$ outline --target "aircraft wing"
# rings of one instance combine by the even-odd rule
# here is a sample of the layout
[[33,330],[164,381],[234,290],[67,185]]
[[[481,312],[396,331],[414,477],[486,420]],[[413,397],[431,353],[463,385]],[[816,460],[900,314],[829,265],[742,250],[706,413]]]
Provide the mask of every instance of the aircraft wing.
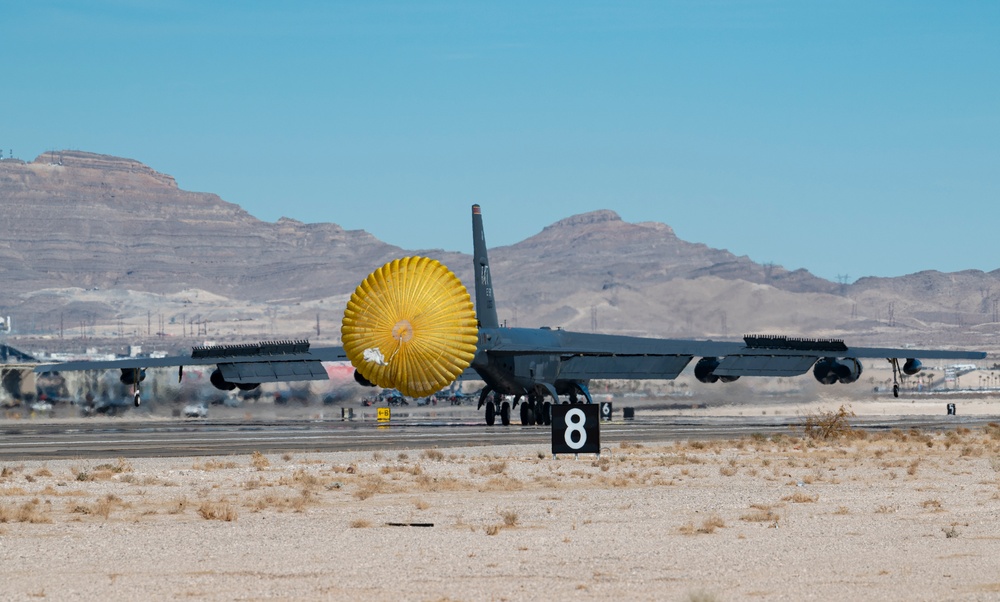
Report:
[[491,355],[525,356],[548,355],[561,357],[560,378],[640,379],[675,379],[694,357],[717,358],[719,363],[712,373],[721,377],[756,376],[795,376],[807,373],[820,358],[875,358],[981,360],[987,356],[982,352],[916,349],[848,347],[842,341],[833,339],[797,339],[780,336],[746,336],[743,342],[729,342],[674,339],[660,339],[541,330],[533,335],[506,336],[502,330],[496,330],[485,351]]
[[236,384],[329,379],[321,361],[346,361],[347,357],[342,347],[330,347],[310,349],[307,341],[292,341],[240,345],[230,345],[194,347],[190,356],[176,356],[157,358],[132,358],[102,361],[75,361],[38,365],[33,368],[36,373],[59,371],[103,370],[139,370],[151,368],[216,365],[225,381]]

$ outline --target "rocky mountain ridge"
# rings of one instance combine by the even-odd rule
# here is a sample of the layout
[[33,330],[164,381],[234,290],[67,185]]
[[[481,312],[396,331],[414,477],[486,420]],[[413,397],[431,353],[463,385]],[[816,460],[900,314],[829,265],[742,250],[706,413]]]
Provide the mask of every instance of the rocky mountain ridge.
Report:
[[[0,272],[6,285],[0,289],[0,313],[14,315],[18,334],[70,340],[99,337],[197,339],[227,340],[275,335],[337,341],[343,305],[359,281],[386,260],[412,253],[381,241],[364,231],[348,231],[333,223],[307,224],[288,219],[267,223],[215,195],[180,190],[173,178],[133,160],[77,151],[44,152],[32,162],[0,160]],[[501,320],[520,326],[551,326],[579,330],[659,336],[737,337],[746,332],[851,337],[852,341],[983,344],[996,340],[1000,272],[919,273],[898,278],[864,278],[852,285],[835,284],[802,270],[790,271],[677,238],[670,226],[657,223],[627,223],[611,210],[568,216],[518,244],[490,249]],[[472,281],[471,257],[457,253],[421,251],[448,264],[470,286]]]

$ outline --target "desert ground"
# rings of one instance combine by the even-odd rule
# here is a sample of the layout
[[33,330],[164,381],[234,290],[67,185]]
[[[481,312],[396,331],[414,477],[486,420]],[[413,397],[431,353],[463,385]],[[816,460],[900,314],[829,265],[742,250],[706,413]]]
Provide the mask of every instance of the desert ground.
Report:
[[1000,600],[1000,425],[940,432],[898,431],[873,434],[852,427],[851,418],[827,409],[809,415],[830,429],[728,440],[649,443],[615,442],[600,456],[551,456],[548,446],[469,447],[376,452],[306,453],[197,458],[30,461],[0,466],[0,599],[105,600],[545,600],[561,598],[703,601],[714,600]]

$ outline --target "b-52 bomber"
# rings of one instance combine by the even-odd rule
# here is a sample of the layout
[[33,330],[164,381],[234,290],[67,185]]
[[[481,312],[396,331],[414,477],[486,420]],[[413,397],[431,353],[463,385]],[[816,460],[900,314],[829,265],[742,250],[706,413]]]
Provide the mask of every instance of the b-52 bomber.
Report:
[[[467,291],[460,287],[469,307],[471,337],[435,330],[430,338],[445,346],[431,355],[447,357],[448,345],[467,346],[467,359],[429,365],[425,374],[413,366],[403,367],[401,349],[422,337],[420,317],[437,310],[433,307],[408,320],[386,309],[386,298],[406,296],[393,288],[407,279],[383,275],[378,282],[388,288],[371,287],[371,281],[380,271],[374,272],[357,290],[344,316],[344,347],[312,348],[304,341],[196,347],[190,357],[142,358],[100,362],[74,362],[38,366],[36,372],[75,370],[121,369],[123,383],[134,385],[134,404],[140,404],[139,385],[147,368],[169,366],[216,365],[210,382],[221,390],[252,389],[263,383],[328,378],[320,362],[351,360],[358,383],[405,389],[384,373],[396,363],[399,371],[424,383],[412,390],[437,391],[458,377],[485,381],[477,402],[488,424],[510,425],[512,409],[519,407],[521,424],[549,424],[552,402],[593,402],[588,386],[592,379],[675,379],[697,357],[693,374],[702,383],[729,383],[745,376],[791,377],[810,372],[823,385],[855,383],[863,373],[861,359],[880,358],[888,360],[893,372],[893,394],[898,398],[900,378],[919,373],[924,359],[977,360],[987,357],[984,352],[850,347],[841,340],[751,335],[738,342],[651,338],[574,332],[547,328],[509,328],[499,323],[480,205],[472,205],[472,227],[474,248],[475,302],[473,314]],[[360,314],[374,314],[374,320],[392,330],[388,344],[351,351],[347,324]],[[376,300],[360,307],[354,303],[360,292],[368,292]],[[404,258],[396,263],[425,258]]]

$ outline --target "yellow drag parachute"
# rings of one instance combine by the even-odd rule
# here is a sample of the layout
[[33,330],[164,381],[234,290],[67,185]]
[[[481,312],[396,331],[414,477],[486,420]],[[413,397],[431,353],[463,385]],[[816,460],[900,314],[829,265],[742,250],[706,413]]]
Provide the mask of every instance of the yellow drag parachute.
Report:
[[424,257],[406,257],[389,262],[369,275],[356,289],[347,305],[342,324],[342,341],[347,357],[363,377],[380,387],[397,389],[405,395],[413,397],[426,396],[453,382],[470,364],[476,352],[478,333],[475,313],[469,293],[459,279],[439,261]]

